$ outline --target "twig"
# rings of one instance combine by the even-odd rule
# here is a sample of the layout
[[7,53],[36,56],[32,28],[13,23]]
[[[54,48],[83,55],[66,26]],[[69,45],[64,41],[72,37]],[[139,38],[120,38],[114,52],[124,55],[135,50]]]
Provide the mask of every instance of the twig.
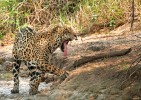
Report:
[[[127,75],[125,75],[129,78],[138,70],[133,71],[135,72],[130,73],[131,68],[137,66],[141,60],[141,56],[140,56],[136,59],[134,59],[136,60],[132,63],[127,71]],[[137,69],[138,69],[138,68],[137,67]],[[130,74],[130,75],[129,76],[129,74]]]
[[[139,57],[134,60],[128,69],[126,74],[126,77],[125,80],[121,83],[120,87],[121,87],[121,89],[123,89],[123,87],[127,83],[127,81],[130,81],[130,84],[127,84],[129,85],[134,82],[135,80],[134,80],[134,77],[132,77],[141,68],[141,66],[137,68],[136,68],[132,71],[132,69],[131,68],[136,67],[139,64],[139,62],[141,62],[141,55],[139,55]],[[132,72],[131,71],[132,71]],[[131,82],[132,81],[132,82]]]
[[131,26],[130,31],[133,31],[133,27],[134,19],[134,0],[132,0],[132,15]]
[[[134,60],[134,62],[130,65],[129,69],[127,70],[126,79],[121,83],[120,87],[121,87],[121,89],[123,89],[123,87],[127,82],[130,81],[130,83],[128,85],[129,85],[135,81],[133,78],[131,78],[138,71],[138,69],[140,69],[141,67],[139,67],[132,72],[131,74],[131,68],[137,66],[141,60],[141,56],[139,56],[137,59]],[[135,63],[136,63],[136,64]],[[135,64],[135,65],[134,65]]]

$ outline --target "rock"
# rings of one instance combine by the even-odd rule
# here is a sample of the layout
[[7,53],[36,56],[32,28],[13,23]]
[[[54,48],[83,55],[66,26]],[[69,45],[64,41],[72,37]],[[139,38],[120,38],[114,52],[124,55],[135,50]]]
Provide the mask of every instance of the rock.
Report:
[[87,50],[98,51],[102,50],[104,47],[96,46],[91,46],[87,48]]
[[7,58],[6,56],[4,60],[7,61],[11,61],[12,63],[13,60],[11,55],[8,55]]
[[0,64],[1,64],[6,60],[4,58],[0,58]]
[[3,71],[4,69],[2,65],[0,65],[0,71]]
[[13,62],[7,61],[6,60],[3,64],[5,72],[6,71],[12,71],[12,70],[13,66],[12,68]]
[[3,42],[0,44],[1,46],[5,46]]

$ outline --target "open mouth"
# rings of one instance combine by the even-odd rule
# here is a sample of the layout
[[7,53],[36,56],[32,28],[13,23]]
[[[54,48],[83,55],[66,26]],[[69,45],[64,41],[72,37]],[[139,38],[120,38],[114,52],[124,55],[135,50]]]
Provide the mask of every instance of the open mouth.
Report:
[[[70,40],[71,41],[73,40],[70,38],[67,40],[66,40],[62,43],[60,48],[63,53],[64,51],[64,55],[66,58],[67,54],[67,46]],[[75,36],[76,39],[74,40],[77,40],[77,36]]]
[[67,55],[67,46],[70,40],[67,40],[63,42],[61,46],[61,51],[64,52],[64,57],[68,56]]
[[63,42],[61,46],[61,51],[64,52],[65,52],[65,51],[67,48],[67,46],[69,42],[68,40],[67,40]]

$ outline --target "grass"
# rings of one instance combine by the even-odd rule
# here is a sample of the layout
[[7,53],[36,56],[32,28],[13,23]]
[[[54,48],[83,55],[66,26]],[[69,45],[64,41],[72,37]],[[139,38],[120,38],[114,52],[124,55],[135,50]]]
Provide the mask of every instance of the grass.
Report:
[[[0,14],[1,12],[0,19],[0,33],[4,32],[2,33],[4,34],[0,34],[0,39],[2,39],[2,35],[8,33],[14,33],[16,30],[25,25],[30,25],[35,27],[36,28],[42,28],[43,26],[47,27],[58,23],[68,25],[81,32],[88,32],[92,26],[98,24],[103,25],[103,27],[109,27],[114,28],[121,24],[128,22],[130,22],[131,16],[131,0],[80,0],[66,0],[68,1],[60,0],[55,1],[49,0],[38,0],[34,1],[22,0],[0,0]],[[138,20],[140,20],[141,2],[140,0],[135,0],[135,16],[136,16]]]
[[11,80],[13,76],[12,73],[3,73],[3,71],[0,75],[0,79]]

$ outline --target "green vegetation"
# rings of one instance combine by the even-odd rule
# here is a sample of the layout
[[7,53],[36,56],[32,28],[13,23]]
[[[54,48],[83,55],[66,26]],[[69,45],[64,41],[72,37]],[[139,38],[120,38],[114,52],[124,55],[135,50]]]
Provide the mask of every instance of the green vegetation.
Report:
[[[131,5],[131,0],[0,0],[0,39],[2,38],[4,34],[9,33],[13,33],[19,28],[26,25],[31,25],[38,28],[43,28],[43,26],[47,27],[54,24],[58,23],[70,25],[80,31],[86,31],[93,25],[98,24],[109,27],[115,27],[124,23],[131,20],[131,9],[132,3]],[[140,19],[141,4],[141,0],[135,0],[135,14],[138,19]]]
[[4,79],[8,81],[9,80],[11,80],[13,76],[12,73],[5,72],[1,72],[0,77],[0,79]]

